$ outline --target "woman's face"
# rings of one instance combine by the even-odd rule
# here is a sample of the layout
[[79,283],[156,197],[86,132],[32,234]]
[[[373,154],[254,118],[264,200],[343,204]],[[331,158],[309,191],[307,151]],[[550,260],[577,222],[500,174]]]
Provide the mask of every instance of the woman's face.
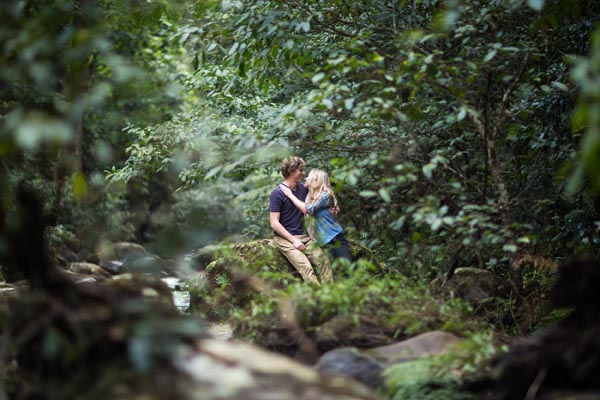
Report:
[[306,179],[304,184],[305,188],[310,188],[310,185],[312,181],[312,177],[309,175]]

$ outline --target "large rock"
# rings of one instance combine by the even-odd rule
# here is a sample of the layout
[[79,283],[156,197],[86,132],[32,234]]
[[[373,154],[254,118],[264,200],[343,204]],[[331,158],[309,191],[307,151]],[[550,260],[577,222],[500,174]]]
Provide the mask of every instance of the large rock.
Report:
[[194,264],[199,271],[197,275],[186,278],[190,293],[190,304],[192,312],[199,314],[203,317],[213,320],[218,320],[226,318],[232,308],[247,305],[257,292],[250,282],[255,274],[261,270],[266,271],[281,272],[288,277],[292,277],[293,272],[287,261],[274,245],[267,239],[237,244],[213,245],[205,247],[196,252],[192,257]]
[[211,246],[200,249],[193,258],[201,265],[206,264],[206,272],[208,280],[213,282],[216,277],[223,273],[236,273],[266,271],[289,273],[297,275],[295,270],[275,245],[273,241],[269,239],[259,240],[235,244],[236,245]]
[[193,380],[187,388],[185,399],[218,399],[222,400],[235,399],[260,400],[266,399],[289,400],[343,400],[378,399],[375,393],[359,383],[340,376],[322,374],[311,368],[286,357],[267,352],[249,344],[223,341],[214,339],[206,339],[199,342],[197,348],[188,348],[187,353],[182,352],[177,364],[181,370],[190,375]]
[[451,347],[461,342],[463,340],[450,333],[441,331],[433,331],[418,335],[412,338],[396,343],[371,349],[366,353],[388,366],[399,363],[417,359],[422,357],[442,354],[446,353]]
[[[247,306],[259,293],[268,291],[272,287],[282,287],[291,280],[300,279],[299,275],[288,262],[271,240],[264,239],[239,244],[222,246],[216,253],[218,257],[207,266],[197,277],[189,279],[192,310],[197,311],[205,317],[214,320],[226,318],[233,308]],[[208,257],[210,252],[203,253]]]
[[98,250],[97,255],[100,266],[112,274],[119,274],[127,271],[127,265],[137,261],[147,256],[147,253],[143,246],[135,243],[125,242],[119,242],[110,244],[104,245]]
[[384,382],[382,375],[387,367],[405,362],[445,353],[453,346],[462,340],[451,333],[439,331],[431,331],[403,341],[388,345],[376,347],[368,350],[359,350],[353,347],[345,347],[332,350],[324,354],[315,365],[317,370],[330,372],[354,379],[372,388],[379,388]]

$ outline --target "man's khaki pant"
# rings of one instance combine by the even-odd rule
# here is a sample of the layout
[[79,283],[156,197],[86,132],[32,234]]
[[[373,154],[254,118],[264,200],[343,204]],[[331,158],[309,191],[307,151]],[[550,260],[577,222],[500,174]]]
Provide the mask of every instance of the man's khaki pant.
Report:
[[322,249],[307,235],[295,235],[295,237],[305,244],[307,250],[301,251],[295,248],[292,243],[280,236],[274,236],[274,242],[283,254],[300,274],[304,281],[319,285],[319,280],[315,275],[315,271],[313,265],[317,270],[321,282],[333,282],[333,277],[330,263]]

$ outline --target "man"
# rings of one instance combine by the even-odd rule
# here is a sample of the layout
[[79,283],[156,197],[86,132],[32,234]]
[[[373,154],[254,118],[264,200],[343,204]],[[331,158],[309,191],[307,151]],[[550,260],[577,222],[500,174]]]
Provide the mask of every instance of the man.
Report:
[[[333,282],[331,266],[325,254],[311,239],[304,231],[304,215],[281,190],[278,185],[272,192],[270,196],[270,224],[274,232],[274,242],[283,254],[300,274],[305,281],[313,284],[320,285],[319,280],[316,276],[313,266],[317,269],[321,282]],[[308,191],[301,182],[304,172],[305,161],[299,157],[288,157],[281,162],[280,170],[284,178],[283,185],[289,188],[296,197],[304,202],[307,196]]]

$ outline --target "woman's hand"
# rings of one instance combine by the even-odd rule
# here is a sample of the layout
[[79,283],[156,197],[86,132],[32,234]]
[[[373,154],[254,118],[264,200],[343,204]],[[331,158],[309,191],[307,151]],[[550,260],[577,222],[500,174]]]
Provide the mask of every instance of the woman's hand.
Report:
[[282,184],[279,185],[281,191],[285,194],[288,198],[292,196],[292,191],[286,186]]

